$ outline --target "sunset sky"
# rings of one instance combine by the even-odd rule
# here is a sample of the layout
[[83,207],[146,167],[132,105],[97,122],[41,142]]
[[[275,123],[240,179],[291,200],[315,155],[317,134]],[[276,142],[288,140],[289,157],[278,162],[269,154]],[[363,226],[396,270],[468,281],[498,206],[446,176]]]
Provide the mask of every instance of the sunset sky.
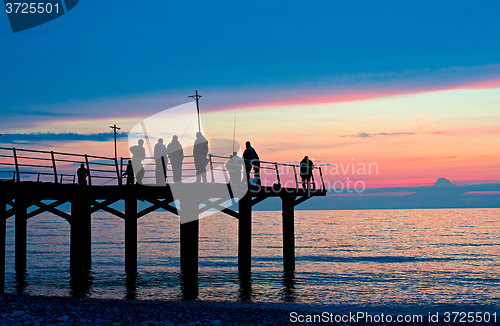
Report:
[[[255,1],[244,3],[233,1],[149,1],[145,3],[86,0],[79,3],[72,11],[53,21],[26,31],[13,34],[6,14],[0,14],[0,145],[4,147],[31,148],[114,156],[110,125],[116,124],[126,133],[141,120],[171,107],[186,103],[197,89],[202,96],[200,103],[204,129],[210,137],[232,139],[234,119],[236,115],[236,138],[241,144],[250,139],[263,160],[298,163],[306,154],[317,164],[327,164],[323,169],[327,180],[351,178],[364,181],[368,187],[420,186],[432,184],[441,176],[459,185],[500,182],[500,3],[496,1],[420,1],[411,3],[399,1],[312,1]],[[377,163],[378,175],[335,175],[334,165]],[[129,157],[127,137],[119,137],[119,156]]]

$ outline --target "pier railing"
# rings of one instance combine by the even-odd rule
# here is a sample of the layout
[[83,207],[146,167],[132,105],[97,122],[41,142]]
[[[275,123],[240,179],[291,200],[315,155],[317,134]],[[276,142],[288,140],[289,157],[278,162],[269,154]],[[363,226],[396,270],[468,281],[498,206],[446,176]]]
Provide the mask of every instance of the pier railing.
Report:
[[[266,186],[271,186],[278,185],[282,187],[299,189],[301,187],[300,170],[300,165],[259,160],[261,185]],[[206,166],[207,183],[229,183],[230,177],[229,172],[226,168],[226,164],[231,157],[209,154]],[[143,184],[155,184],[157,169],[157,165],[160,161],[157,162],[154,157],[146,157],[142,164],[144,168]],[[194,182],[196,175],[196,171],[193,156],[185,156],[182,165],[182,176],[183,182]],[[314,167],[312,170],[311,185],[314,189],[321,189],[325,190],[325,186],[323,177],[321,167]],[[166,183],[173,183],[173,172],[172,167],[169,161],[165,159],[162,163],[161,168],[165,163]],[[121,178],[125,178],[124,174],[129,158],[121,158],[120,163]],[[245,178],[245,167],[253,167],[250,163],[240,158],[242,163],[240,173],[241,179]],[[255,173],[253,169],[249,176],[255,177]],[[124,180],[120,182],[124,183]]]
[[[76,170],[83,164],[88,172],[88,185],[124,184],[126,166],[130,158],[120,158],[119,161],[114,158],[92,155],[0,147],[0,179],[10,179],[18,182],[23,181],[60,183],[76,183]],[[259,160],[261,186],[275,186],[300,189],[301,185],[300,174],[300,165]],[[226,168],[226,164],[231,157],[209,154],[206,166],[207,183],[229,183],[230,175]],[[143,184],[156,184],[157,162],[154,157],[146,157],[142,162],[145,171]],[[184,156],[182,167],[182,176],[183,182],[194,182],[196,177],[196,170],[193,156]],[[313,167],[312,172],[311,185],[313,189],[325,189],[321,167]],[[173,183],[172,165],[164,158],[164,163],[166,170],[166,183]],[[240,159],[241,165],[235,168],[240,170],[240,177],[245,179],[245,167],[255,167],[250,162]],[[255,170],[252,168],[251,177],[255,177]]]
[[119,180],[119,171],[117,161],[113,158],[92,155],[68,153],[49,151],[32,150],[0,147],[0,178],[18,181],[50,182],[57,183],[76,183],[76,170],[83,164],[89,172],[87,180],[89,185],[102,183],[102,180]]

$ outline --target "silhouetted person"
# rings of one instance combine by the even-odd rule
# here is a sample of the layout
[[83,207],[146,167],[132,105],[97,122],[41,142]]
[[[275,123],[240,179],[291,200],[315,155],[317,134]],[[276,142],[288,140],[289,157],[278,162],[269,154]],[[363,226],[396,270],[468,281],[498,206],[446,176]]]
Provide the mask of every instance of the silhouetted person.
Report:
[[195,166],[196,170],[196,182],[200,182],[202,178],[204,184],[207,182],[206,173],[206,165],[208,162],[207,156],[208,152],[208,142],[201,132],[197,132],[196,135],[197,138],[194,143],[193,153]]
[[124,174],[127,178],[126,184],[129,185],[133,185],[134,183],[134,172],[131,159],[130,161],[129,159],[128,162],[127,166],[126,171]]
[[[310,160],[308,156],[305,156],[303,160],[300,163],[300,175],[302,179],[302,183],[303,189],[310,189],[310,183],[313,172],[314,166],[313,162]],[[313,183],[313,188],[315,187]]]
[[78,185],[82,186],[86,186],[87,184],[87,177],[89,174],[87,169],[86,169],[84,164],[82,163],[77,171],[78,183]]
[[246,179],[246,180],[250,186],[250,173],[253,167],[254,172],[254,176],[257,180],[257,184],[261,184],[260,175],[260,162],[259,157],[257,153],[253,147],[251,147],[250,141],[246,141],[246,148],[243,154],[243,158],[245,163]]
[[164,144],[163,143],[163,139],[159,138],[157,143],[154,148],[154,157],[156,165],[155,170],[156,184],[159,185],[165,185],[166,179],[166,166],[167,154],[167,150]]
[[237,152],[233,152],[233,155],[231,155],[229,161],[225,164],[226,169],[229,173],[230,177],[230,183],[234,184],[236,183],[237,184],[241,183],[241,173],[243,162],[242,158],[241,158],[237,156]]
[[171,142],[168,145],[166,149],[168,154],[168,157],[172,166],[172,170],[174,183],[182,182],[182,166],[183,162],[184,154],[182,146],[178,140],[178,136],[174,135]]
[[130,151],[132,154],[132,159],[131,159],[137,183],[142,184],[143,179],[144,175],[145,172],[141,161],[145,159],[145,148],[143,147],[144,141],[145,140],[139,139],[138,141],[138,145],[135,145],[130,147]]

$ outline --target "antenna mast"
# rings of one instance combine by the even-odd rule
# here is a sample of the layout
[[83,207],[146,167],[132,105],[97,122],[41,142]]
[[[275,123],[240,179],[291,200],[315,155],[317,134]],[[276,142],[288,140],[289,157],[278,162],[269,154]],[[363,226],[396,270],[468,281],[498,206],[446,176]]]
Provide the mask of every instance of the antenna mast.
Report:
[[188,97],[193,98],[196,100],[197,109],[198,121],[199,132],[201,132],[200,117],[199,102],[199,98],[203,97],[202,96],[198,94],[197,89],[195,95],[191,96]]
[[117,132],[122,128],[117,127],[116,124],[112,126],[110,126],[111,130],[112,128],[114,132],[114,141],[115,157],[115,161],[117,158],[117,150],[116,146],[117,136]]

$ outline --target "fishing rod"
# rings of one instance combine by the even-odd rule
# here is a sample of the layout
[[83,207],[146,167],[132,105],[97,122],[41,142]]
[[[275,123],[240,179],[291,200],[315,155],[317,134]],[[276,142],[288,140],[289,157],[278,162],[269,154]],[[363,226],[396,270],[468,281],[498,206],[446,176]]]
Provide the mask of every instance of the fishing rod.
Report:
[[181,141],[184,135],[188,129],[193,120],[192,119],[186,128],[184,132],[179,140],[180,143],[180,139]]
[[234,153],[235,139],[235,134],[236,118],[236,114],[235,112],[234,118],[234,122],[233,137],[233,142],[232,153]]
[[145,137],[147,147],[151,157],[152,155],[153,157],[153,153],[149,139],[149,137],[146,131],[146,127],[145,126],[144,121],[141,121],[141,124],[144,136],[145,136],[144,139]]

